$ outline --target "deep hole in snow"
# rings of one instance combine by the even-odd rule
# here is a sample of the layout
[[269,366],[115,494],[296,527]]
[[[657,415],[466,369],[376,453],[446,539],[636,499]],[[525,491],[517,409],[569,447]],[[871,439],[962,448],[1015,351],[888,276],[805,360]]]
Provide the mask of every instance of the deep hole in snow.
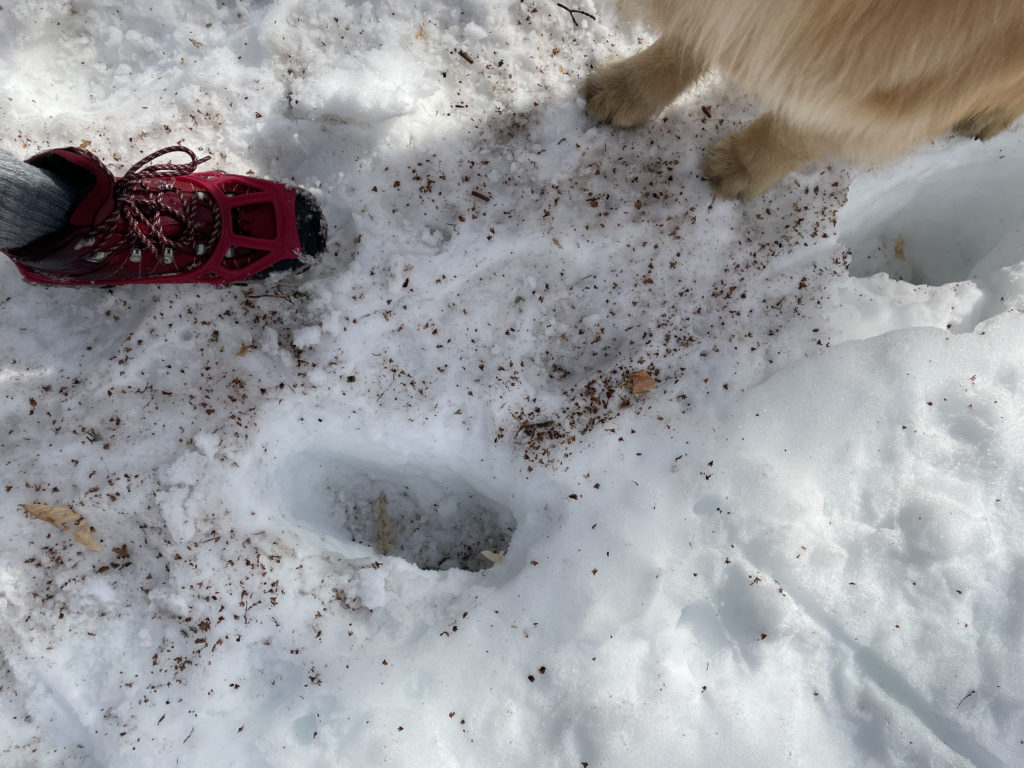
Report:
[[288,515],[297,525],[313,530],[330,540],[362,544],[379,554],[401,557],[424,569],[439,570],[454,568],[476,571],[491,567],[507,550],[517,524],[510,509],[491,498],[470,483],[439,467],[406,463],[380,464],[356,457],[307,453],[293,458],[282,470]]
[[979,145],[952,152],[950,156],[935,155],[906,162],[893,178],[863,177],[851,184],[849,198],[838,218],[838,237],[851,250],[850,273],[857,278],[884,272],[897,279],[920,285],[940,285],[973,279],[1024,260],[1021,248],[1024,219],[1024,197],[1020,194],[1024,165],[1020,160],[1002,156],[995,147]]

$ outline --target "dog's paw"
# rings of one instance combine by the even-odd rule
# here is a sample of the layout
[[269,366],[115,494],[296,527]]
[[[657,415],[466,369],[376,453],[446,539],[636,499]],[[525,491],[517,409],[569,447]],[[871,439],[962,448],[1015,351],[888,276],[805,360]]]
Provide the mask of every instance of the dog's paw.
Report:
[[788,174],[797,170],[824,153],[822,146],[812,147],[800,132],[772,115],[763,115],[744,129],[722,138],[708,149],[701,166],[701,171],[716,193],[724,197],[746,199],[760,195],[776,185]]
[[759,179],[753,164],[753,158],[748,158],[743,134],[732,134],[718,141],[709,148],[701,164],[701,173],[708,181],[716,194],[726,198],[745,199],[758,195],[770,188],[778,179]]
[[645,92],[629,60],[606,65],[588,76],[579,92],[587,101],[587,113],[598,122],[608,123],[617,128],[629,128],[638,126],[653,117],[665,105],[645,98]]

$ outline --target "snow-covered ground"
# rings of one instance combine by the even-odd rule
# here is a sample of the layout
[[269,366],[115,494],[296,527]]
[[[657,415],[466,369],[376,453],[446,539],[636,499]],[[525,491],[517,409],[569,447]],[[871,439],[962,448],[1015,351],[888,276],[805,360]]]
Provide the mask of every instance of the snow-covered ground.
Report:
[[[755,115],[754,107],[712,76],[648,127],[624,133],[591,124],[575,91],[594,63],[635,52],[650,32],[616,19],[612,0],[566,3],[506,0],[172,0],[147,4],[85,0],[13,0],[0,7],[2,145],[20,154],[85,142],[119,172],[156,148],[180,142],[215,158],[208,166],[295,181],[318,196],[332,225],[329,253],[307,273],[270,284],[228,287],[34,288],[1,262],[0,762],[5,768],[47,766],[1012,766],[1024,763],[1024,232],[1024,129],[982,143],[944,137],[896,166],[853,172],[839,165],[809,169],[749,204],[713,199],[695,171],[704,146]],[[70,506],[94,527],[99,553],[22,511],[27,502]]]

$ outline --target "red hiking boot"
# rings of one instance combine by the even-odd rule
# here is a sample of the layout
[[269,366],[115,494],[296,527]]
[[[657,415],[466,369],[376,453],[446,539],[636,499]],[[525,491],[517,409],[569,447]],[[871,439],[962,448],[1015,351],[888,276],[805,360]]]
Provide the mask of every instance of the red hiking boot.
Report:
[[[52,150],[33,157],[26,162],[60,175],[87,192],[70,213],[68,227],[9,252],[26,281],[51,285],[117,285],[135,283],[204,283],[221,285],[265,276],[269,272],[303,268],[326,247],[326,224],[318,205],[308,193],[279,183],[215,171],[196,173],[196,168],[210,157],[199,158],[188,148],[173,145],[148,155],[118,180],[92,153],[74,148]],[[191,161],[179,164],[151,164],[155,159],[172,152],[186,153]]]

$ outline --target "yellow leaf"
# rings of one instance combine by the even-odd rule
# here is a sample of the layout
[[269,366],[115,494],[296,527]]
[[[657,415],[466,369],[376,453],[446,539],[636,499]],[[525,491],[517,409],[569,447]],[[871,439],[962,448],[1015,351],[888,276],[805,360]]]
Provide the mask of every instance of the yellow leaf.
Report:
[[381,554],[387,556],[391,551],[396,535],[390,520],[388,510],[386,498],[383,493],[373,502],[373,508],[374,522],[377,534],[377,551]]
[[901,235],[897,240],[895,244],[895,257],[902,260],[906,260],[906,257],[904,249],[904,239]]
[[480,554],[485,558],[491,562],[496,564],[504,561],[505,557],[504,553],[490,551],[488,550],[483,550]]
[[91,551],[102,551],[102,547],[94,539],[91,526],[83,516],[66,507],[34,503],[20,505],[30,516],[48,523],[63,531],[71,530],[74,539]]

